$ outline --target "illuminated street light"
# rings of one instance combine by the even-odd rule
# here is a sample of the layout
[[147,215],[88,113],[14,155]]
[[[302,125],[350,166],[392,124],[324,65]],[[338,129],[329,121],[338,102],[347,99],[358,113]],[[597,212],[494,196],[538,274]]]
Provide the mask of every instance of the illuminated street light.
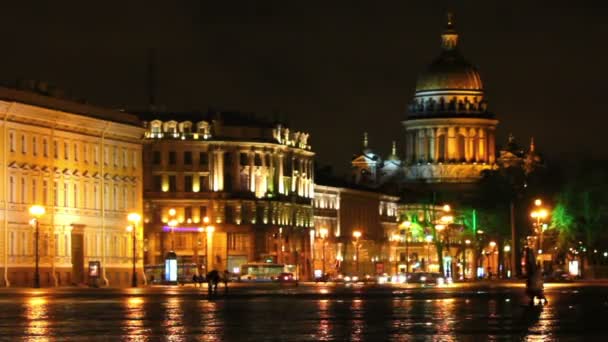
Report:
[[445,213],[446,211],[446,213],[451,211],[451,209],[450,205],[446,204],[442,206],[444,207],[442,208]]
[[128,214],[127,219],[132,224],[127,227],[127,231],[131,233],[132,237],[132,287],[137,287],[137,283],[136,264],[137,260],[136,247],[137,237],[136,239],[138,225],[141,220],[141,215],[135,212],[133,212]]
[[39,288],[40,286],[39,258],[39,220],[45,213],[45,207],[38,205],[34,205],[29,208],[29,212],[32,217],[32,220],[35,227],[35,267],[34,284],[34,288]]

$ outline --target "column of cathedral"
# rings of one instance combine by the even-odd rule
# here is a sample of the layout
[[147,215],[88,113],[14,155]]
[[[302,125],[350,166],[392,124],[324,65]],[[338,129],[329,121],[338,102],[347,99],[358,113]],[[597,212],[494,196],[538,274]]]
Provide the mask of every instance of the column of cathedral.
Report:
[[[433,128],[426,127],[418,129],[410,130],[406,133],[406,161],[410,163],[415,163],[419,161],[426,162],[436,162],[440,160],[460,160],[464,159],[467,162],[482,162],[495,163],[495,135],[493,130],[482,128],[472,128],[448,126]],[[440,137],[444,135],[443,146],[440,146],[441,142]],[[458,137],[462,135],[464,139],[461,142]],[[443,154],[441,154],[441,147],[443,147]]]

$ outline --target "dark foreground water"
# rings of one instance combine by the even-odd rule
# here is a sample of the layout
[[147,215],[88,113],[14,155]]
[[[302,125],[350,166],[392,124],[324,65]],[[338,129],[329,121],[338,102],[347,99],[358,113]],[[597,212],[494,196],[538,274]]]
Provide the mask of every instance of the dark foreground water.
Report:
[[319,287],[280,288],[272,287],[232,289],[229,295],[208,299],[205,292],[166,288],[123,290],[0,290],[0,341],[156,341],[160,340],[179,341],[205,340],[218,341],[261,341],[265,340],[318,341],[338,340],[345,341],[435,340],[440,341],[535,340],[608,340],[608,287],[569,287],[555,287],[547,289],[550,304],[543,308],[525,306],[521,288],[508,287],[452,289],[418,289]]

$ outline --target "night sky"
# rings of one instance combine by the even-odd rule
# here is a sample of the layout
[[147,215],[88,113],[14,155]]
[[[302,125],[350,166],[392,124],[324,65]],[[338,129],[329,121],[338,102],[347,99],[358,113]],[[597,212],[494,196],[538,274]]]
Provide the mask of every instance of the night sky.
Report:
[[293,128],[311,132],[311,142],[321,163],[330,164],[340,172],[346,172],[352,154],[360,150],[362,131],[369,130],[370,146],[384,156],[389,153],[391,140],[397,139],[403,151],[401,122],[413,93],[417,75],[440,51],[440,36],[448,9],[453,11],[463,53],[481,72],[490,108],[500,121],[497,143],[504,143],[510,131],[525,145],[531,135],[535,136],[538,148],[550,158],[564,159],[585,156],[607,158],[605,125],[608,72],[606,57],[608,30],[608,14],[601,2],[479,1],[456,2],[418,1],[305,1],[186,1],[54,2],[4,4],[0,24],[3,34],[0,58],[0,82],[13,85],[17,79],[44,80],[92,103],[113,107],[143,108],[148,102],[147,77],[149,49],[155,49],[157,57],[157,103],[177,111],[217,108],[269,114],[281,112]]

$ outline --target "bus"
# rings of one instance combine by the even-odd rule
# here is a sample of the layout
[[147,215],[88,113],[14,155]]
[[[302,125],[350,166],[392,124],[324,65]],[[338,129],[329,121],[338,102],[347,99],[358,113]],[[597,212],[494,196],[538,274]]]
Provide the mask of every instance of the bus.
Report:
[[280,275],[283,273],[292,271],[290,265],[287,266],[282,264],[269,263],[257,262],[251,263],[243,264],[240,269],[241,274],[240,279],[242,281],[278,281]]

